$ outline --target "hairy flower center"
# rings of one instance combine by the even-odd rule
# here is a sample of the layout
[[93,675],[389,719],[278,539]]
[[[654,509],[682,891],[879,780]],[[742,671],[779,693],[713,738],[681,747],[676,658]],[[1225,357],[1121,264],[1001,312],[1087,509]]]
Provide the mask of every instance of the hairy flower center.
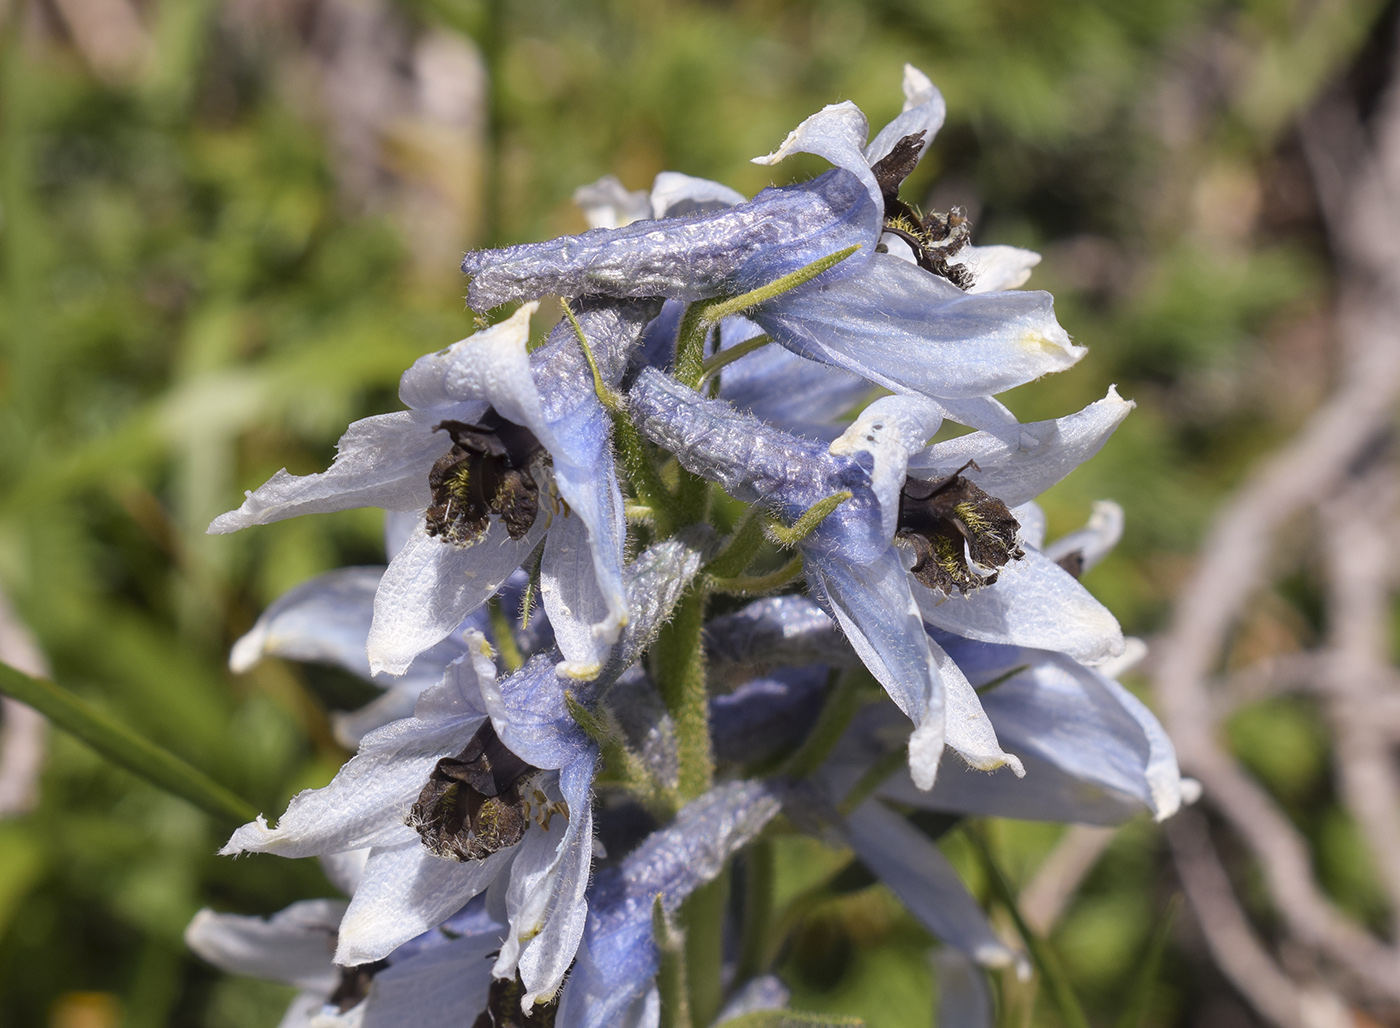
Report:
[[553,1028],[557,1009],[557,1002],[536,1003],[528,1013],[522,1011],[521,1001],[525,988],[518,975],[512,979],[493,979],[490,986],[486,1008],[473,1023],[472,1028]]
[[[962,470],[977,466],[970,462],[957,473],[934,483],[908,477],[901,492],[896,538],[912,547],[917,558],[910,572],[927,587],[950,595],[954,589],[966,594],[979,586],[994,583],[1002,566],[1025,555],[1015,542],[1020,526],[1005,504],[960,475]],[[989,571],[983,572],[973,569],[974,564]]]
[[531,819],[531,803],[521,794],[540,771],[517,756],[502,743],[488,719],[460,754],[439,760],[404,823],[418,832],[425,846],[437,856],[464,861],[481,859],[520,841]]
[[971,223],[960,208],[954,207],[946,215],[935,212],[925,215],[898,197],[899,187],[918,162],[925,130],[901,138],[885,157],[872,166],[884,200],[884,231],[902,238],[910,247],[919,266],[930,272],[946,278],[965,291],[973,286],[973,275],[967,266],[948,262],[970,241]]
[[528,429],[507,421],[490,408],[476,425],[453,421],[440,422],[434,429],[448,432],[455,445],[434,464],[428,475],[433,503],[426,512],[426,532],[460,546],[475,542],[486,531],[491,513],[502,517],[511,539],[519,539],[529,531],[538,513],[539,488],[532,471],[547,455],[537,438]]

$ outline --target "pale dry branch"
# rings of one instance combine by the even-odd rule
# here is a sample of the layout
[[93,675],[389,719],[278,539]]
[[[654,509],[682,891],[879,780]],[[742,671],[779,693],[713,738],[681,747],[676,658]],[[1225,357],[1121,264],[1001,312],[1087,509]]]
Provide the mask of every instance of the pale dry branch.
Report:
[[1393,686],[1387,674],[1389,642],[1390,559],[1397,485],[1391,468],[1381,467],[1353,483],[1323,508],[1329,626],[1329,659],[1326,664],[1330,711],[1335,733],[1335,760],[1339,790],[1369,847],[1378,876],[1390,900],[1393,933],[1400,913],[1400,783],[1397,779],[1392,736],[1371,716],[1375,702]]
[[1071,825],[1059,840],[1020,894],[1019,904],[1022,915],[1030,927],[1041,936],[1048,936],[1082,882],[1096,864],[1116,834],[1116,828],[1085,825]]
[[[1340,130],[1336,109],[1329,111],[1327,133],[1344,137],[1323,148],[1315,131],[1308,143],[1342,274],[1338,324],[1344,352],[1337,388],[1293,440],[1259,466],[1213,523],[1194,572],[1177,598],[1172,624],[1160,644],[1154,679],[1160,703],[1184,770],[1200,779],[1211,802],[1224,814],[1258,860],[1270,896],[1290,935],[1340,967],[1370,999],[1400,1000],[1400,956],[1335,908],[1317,884],[1306,842],[1270,796],[1217,744],[1215,706],[1205,685],[1248,598],[1263,585],[1278,529],[1342,487],[1352,463],[1392,421],[1400,386],[1400,228],[1400,105],[1393,85],[1373,118],[1370,148],[1358,143],[1358,133]],[[1222,967],[1267,1017],[1287,1024],[1234,965],[1216,951]],[[1213,915],[1192,900],[1203,923]],[[1256,955],[1281,976],[1261,947]],[[1230,897],[1226,882],[1218,903]]]

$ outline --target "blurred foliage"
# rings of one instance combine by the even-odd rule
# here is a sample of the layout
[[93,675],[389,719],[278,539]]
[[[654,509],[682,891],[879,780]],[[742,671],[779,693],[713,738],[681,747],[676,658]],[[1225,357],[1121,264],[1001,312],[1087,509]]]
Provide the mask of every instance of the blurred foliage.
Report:
[[[272,813],[299,789],[326,781],[343,758],[307,671],[271,662],[242,677],[223,671],[227,647],[283,589],[330,567],[379,559],[379,519],[371,511],[290,521],[236,537],[206,538],[203,526],[278,468],[319,470],[348,420],[395,407],[397,374],[415,357],[472,331],[451,251],[582,229],[571,191],[607,172],[640,189],[666,167],[721,180],[747,192],[819,171],[816,160],[766,169],[749,164],[821,104],[854,98],[877,126],[898,111],[901,62],[918,64],[946,93],[950,121],[906,191],[932,207],[966,206],[982,242],[1018,243],[1046,254],[1033,282],[1056,293],[1061,321],[1091,353],[1074,372],[1018,389],[1008,401],[1025,420],[1068,413],[1117,386],[1140,407],[1101,455],[1044,498],[1053,534],[1075,528],[1099,496],[1121,501],[1130,527],[1121,548],[1086,580],[1135,634],[1158,626],[1216,501],[1319,399],[1329,371],[1327,254],[1291,120],[1323,84],[1344,71],[1380,15],[1376,0],[945,0],[404,0],[400,3],[122,0],[141,45],[124,56],[95,45],[76,4],[11,0],[0,41],[0,578],[52,661],[56,678]],[[228,828],[105,765],[76,742],[53,735],[38,810],[0,825],[0,1024],[245,1027],[275,1024],[289,990],[220,978],[182,950],[181,931],[199,905],[263,914],[330,888],[312,862],[213,857]],[[929,1024],[933,1001],[922,929],[832,850],[780,846],[782,903],[806,895],[782,962],[801,1008],[863,1015],[871,1026]],[[1130,1001],[1135,968],[1174,889],[1156,830],[1134,823],[1118,834],[1054,937],[1093,1018],[1107,1023]],[[1281,701],[1239,713],[1229,740],[1317,843],[1324,884],[1349,910],[1376,912],[1374,877],[1332,795],[1326,740],[1306,707]],[[355,90],[352,9],[379,19],[364,52],[395,75],[418,39],[446,40],[483,63],[480,122],[445,133],[391,98]],[[1183,917],[1144,1024],[1248,1022]],[[1236,647],[1298,648],[1317,630],[1307,567],[1258,607]],[[997,824],[992,838],[1015,883],[1027,881],[1059,829]],[[1001,1004],[1030,1023],[1054,1023],[1046,1004],[1008,977]],[[944,843],[975,889],[984,888],[955,831]],[[422,236],[427,213],[459,234],[447,242]]]

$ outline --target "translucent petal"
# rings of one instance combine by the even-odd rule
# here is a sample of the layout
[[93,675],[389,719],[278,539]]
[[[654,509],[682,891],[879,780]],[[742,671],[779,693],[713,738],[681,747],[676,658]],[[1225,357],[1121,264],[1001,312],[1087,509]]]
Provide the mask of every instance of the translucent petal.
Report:
[[1122,631],[1113,615],[1067,572],[1034,550],[1026,550],[1024,557],[1002,566],[996,583],[980,587],[969,595],[941,596],[912,579],[910,585],[923,617],[929,624],[957,635],[985,642],[1059,651],[1088,664],[1123,651]]
[[463,936],[402,961],[397,960],[374,976],[364,1007],[362,1028],[403,1028],[408,1025],[471,1025],[486,1007],[491,978],[491,952],[500,944],[499,937]]
[[339,977],[331,963],[331,953],[338,926],[346,908],[344,900],[318,899],[297,902],[269,918],[217,913],[206,908],[199,911],[185,931],[185,943],[204,960],[227,972],[279,981],[305,989],[329,993]]
[[890,255],[876,253],[858,273],[823,279],[776,297],[748,314],[779,343],[807,357],[841,367],[897,392],[912,392],[931,397],[976,397],[1003,391],[1072,365],[1087,351],[1073,344],[1055,319],[1049,294],[1040,292],[965,293],[947,281]]
[[904,64],[902,87],[905,97],[902,113],[885,126],[880,131],[865,149],[864,156],[872,166],[891,151],[896,143],[907,136],[921,131],[925,133],[921,146],[920,155],[926,152],[944,122],[946,115],[946,105],[941,94],[926,75],[912,65]]
[[1041,255],[1032,251],[1004,245],[987,246],[966,246],[948,262],[966,267],[973,274],[973,284],[968,291],[974,293],[985,293],[1018,288],[1028,280],[1034,267],[1040,263]]
[[827,107],[806,119],[790,133],[776,150],[764,156],[752,159],[755,164],[774,165],[793,153],[807,153],[822,157],[834,165],[860,178],[876,207],[883,212],[884,205],[882,192],[864,152],[868,131],[868,120],[853,102],[845,101]]
[[656,176],[650,196],[651,215],[657,218],[686,215],[698,212],[712,211],[745,203],[747,198],[731,188],[720,183],[675,172],[663,171]]
[[590,185],[578,187],[573,194],[574,203],[583,211],[590,228],[615,228],[652,217],[652,205],[647,193],[643,191],[628,191],[614,175],[606,175]]
[[408,511],[425,509],[431,501],[427,475],[434,462],[452,447],[451,438],[432,429],[439,419],[413,410],[375,416],[352,423],[340,439],[336,459],[328,471],[308,476],[292,476],[282,469],[258,489],[248,493],[239,509],[218,516],[209,527],[210,534],[222,534],[303,514],[328,512],[369,506]]
[[910,473],[932,481],[954,473],[972,459],[980,470],[967,469],[966,474],[971,481],[1013,507],[1033,499],[1098,452],[1134,406],[1111,387],[1105,398],[1068,417],[1021,425],[1013,442],[988,432],[975,432],[936,444],[910,459]]
[[515,854],[513,849],[502,849],[479,861],[462,862],[433,855],[410,830],[412,841],[389,847],[376,847],[369,856],[363,878],[341,924],[335,963],[347,966],[373,962],[389,955],[395,948],[442,922],[492,882],[504,865]]
[[466,617],[485,603],[523,562],[544,535],[546,518],[538,517],[528,533],[517,540],[510,539],[506,525],[494,517],[482,539],[467,546],[456,545],[427,534],[425,526],[419,523],[406,545],[388,566],[376,594],[373,620],[368,637],[368,660],[371,671],[402,675],[418,655],[443,640],[459,626]]

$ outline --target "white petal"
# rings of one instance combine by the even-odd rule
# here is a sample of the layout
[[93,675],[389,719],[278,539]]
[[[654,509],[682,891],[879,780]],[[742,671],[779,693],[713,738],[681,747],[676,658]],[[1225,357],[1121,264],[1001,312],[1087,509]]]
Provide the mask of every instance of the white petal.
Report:
[[397,412],[364,419],[351,424],[339,441],[336,459],[328,471],[308,476],[293,476],[282,469],[255,491],[249,492],[240,508],[217,517],[207,530],[212,534],[222,534],[307,513],[320,513],[369,506],[398,510],[423,510],[431,501],[427,475],[436,460],[451,448],[452,442],[446,433],[434,432],[436,419],[412,412]]
[[489,885],[513,854],[511,849],[500,850],[479,861],[462,862],[436,857],[425,848],[415,834],[412,841],[391,847],[377,847],[370,853],[362,881],[342,921],[335,962],[346,967],[380,960],[402,944],[443,921]]
[[973,274],[973,285],[968,291],[974,293],[991,292],[1017,288],[1028,280],[1034,267],[1040,263],[1041,255],[1035,252],[1010,246],[996,245],[992,246],[966,246],[948,263],[966,266]]
[[[609,620],[608,602],[599,589],[584,523],[580,517],[558,515],[545,541],[540,580],[544,607],[554,631],[556,644],[566,660],[559,670],[564,676],[585,680],[596,677],[611,648],[611,643],[594,631],[594,625]],[[615,640],[617,629],[615,625],[612,632]]]
[[347,567],[328,572],[285,593],[263,612],[251,630],[233,645],[228,662],[234,672],[246,671],[267,655],[299,660],[332,663],[368,678],[369,670],[364,643],[372,614],[373,597],[383,571],[383,567]]
[[380,845],[389,845],[419,838],[403,821],[439,759],[462,750],[484,718],[478,717],[427,723],[412,718],[395,722],[365,736],[359,753],[342,767],[329,786],[303,792],[294,797],[275,828],[269,828],[262,817],[237,829],[220,853],[269,852],[290,857],[310,856]]
[[772,166],[793,153],[810,153],[825,159],[860,178],[877,209],[883,210],[883,195],[864,155],[864,148],[868,133],[868,122],[863,113],[850,101],[826,106],[823,110],[807,118],[787,136],[779,148],[766,156],[754,158],[753,163]]
[[461,1028],[472,1025],[486,1007],[490,985],[490,953],[500,944],[497,937],[467,935],[424,950],[403,961],[396,961],[372,979],[369,993],[364,1002],[362,1028],[428,1028],[439,1025]]
[[339,979],[331,961],[335,936],[347,904],[342,900],[320,899],[297,902],[269,918],[217,913],[206,908],[199,911],[185,931],[185,943],[196,953],[214,966],[231,973],[280,981],[303,989],[329,991]]
[[1023,559],[1011,561],[1001,568],[997,582],[979,588],[969,595],[942,596],[911,579],[911,589],[925,621],[938,628],[973,640],[1063,652],[1087,664],[1123,652],[1123,637],[1116,619],[1073,576],[1034,550],[1027,550]]
[[530,317],[539,306],[536,302],[525,304],[509,318],[432,354],[419,358],[400,378],[400,399],[415,410],[469,401],[490,403],[505,418],[523,426],[541,420],[538,409],[538,395],[534,396],[533,410],[520,408],[522,398],[528,406],[532,387],[527,349]]
[[[998,743],[996,731],[984,710],[975,690],[959,667],[937,643],[930,639],[929,646],[945,688],[946,716],[945,724],[946,744],[958,752],[971,767],[983,771],[991,771],[1008,765],[1017,777],[1024,777],[1025,771],[1020,759],[1003,751]],[[929,786],[922,785],[919,774],[914,775],[916,784],[925,789],[932,785],[933,773],[925,773]]]
[[1043,551],[1044,538],[1047,528],[1047,518],[1042,508],[1034,501],[1030,501],[1010,509],[1020,527],[1020,540],[1022,544]]
[[946,105],[941,94],[926,75],[912,65],[904,64],[903,85],[905,97],[902,113],[883,128],[865,150],[865,157],[872,166],[891,151],[896,143],[907,136],[920,131],[924,132],[920,154],[925,153],[944,122],[946,115]]
[[540,515],[525,536],[513,541],[503,521],[493,518],[483,539],[463,547],[429,535],[419,523],[405,548],[395,557],[384,574],[376,595],[373,621],[368,638],[369,665],[373,672],[404,673],[417,655],[445,638],[472,612],[486,602],[525,559],[544,534],[546,518]]
[[1005,432],[980,431],[938,443],[910,459],[910,474],[931,480],[951,475],[972,459],[981,469],[964,472],[971,481],[1013,507],[1032,499],[1097,453],[1135,404],[1123,400],[1112,386],[1105,398],[1068,417],[1019,426],[1018,439],[1008,440]]

